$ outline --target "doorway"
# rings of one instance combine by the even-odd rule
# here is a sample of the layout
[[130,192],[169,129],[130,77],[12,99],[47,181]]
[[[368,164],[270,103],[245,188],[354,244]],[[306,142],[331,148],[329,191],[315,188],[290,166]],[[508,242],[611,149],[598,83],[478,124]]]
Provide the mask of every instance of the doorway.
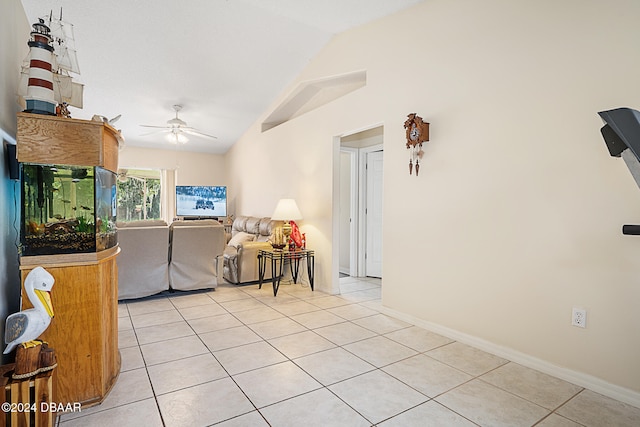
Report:
[[338,269],[340,277],[348,276],[355,277],[382,277],[383,174],[383,126],[378,126],[370,129],[340,137],[338,147],[339,154],[336,158],[338,185],[335,186],[338,194],[334,199],[339,208],[333,212],[337,215],[338,253],[338,261],[334,264]]

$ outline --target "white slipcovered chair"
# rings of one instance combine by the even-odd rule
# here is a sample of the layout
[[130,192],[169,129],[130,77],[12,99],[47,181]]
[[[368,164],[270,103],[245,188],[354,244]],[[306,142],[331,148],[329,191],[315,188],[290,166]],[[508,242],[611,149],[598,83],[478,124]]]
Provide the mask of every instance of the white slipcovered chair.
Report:
[[118,225],[118,241],[121,251],[117,258],[118,274],[118,300],[146,297],[169,289],[168,261],[169,255],[168,245],[169,239],[169,225],[140,226]]
[[224,227],[215,220],[200,220],[196,221],[177,221],[171,224],[169,278],[171,288],[175,290],[190,290],[212,288],[217,287],[218,283],[216,268],[217,257],[223,254],[226,242]]

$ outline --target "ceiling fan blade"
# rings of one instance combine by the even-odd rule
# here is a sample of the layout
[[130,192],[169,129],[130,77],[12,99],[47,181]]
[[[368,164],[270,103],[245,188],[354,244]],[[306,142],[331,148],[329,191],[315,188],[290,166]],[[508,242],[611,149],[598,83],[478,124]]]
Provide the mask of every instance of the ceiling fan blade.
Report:
[[160,130],[156,130],[138,135],[141,136],[147,136],[154,135],[162,133],[169,133],[170,131],[170,129],[158,129]]
[[213,139],[217,139],[217,137],[199,131],[187,125],[187,123],[178,117],[178,112],[182,109],[182,105],[174,105],[173,108],[175,111],[175,118],[168,120],[166,126],[140,125],[142,127],[150,128],[159,130],[144,134],[139,136],[145,136],[160,133],[165,133],[169,134],[171,140],[175,139],[176,144],[177,142],[183,143],[188,140],[184,134],[194,135],[194,136]]
[[192,128],[188,127],[181,127],[181,128],[184,132],[189,134],[191,135],[209,138],[213,139],[217,139],[217,137],[212,135],[206,134]]

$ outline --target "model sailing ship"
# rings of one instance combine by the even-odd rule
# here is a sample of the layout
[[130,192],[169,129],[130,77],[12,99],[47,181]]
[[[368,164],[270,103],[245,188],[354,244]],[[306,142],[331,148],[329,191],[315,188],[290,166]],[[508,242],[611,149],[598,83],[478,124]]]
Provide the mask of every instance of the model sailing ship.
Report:
[[59,115],[69,117],[67,106],[82,108],[83,104],[83,85],[73,81],[74,75],[79,76],[80,72],[77,60],[72,24],[63,21],[61,8],[59,19],[54,17],[52,11],[48,17],[39,18],[38,22],[32,25],[31,38],[28,43],[29,47],[29,54],[22,68],[21,77],[18,94],[25,99],[25,111],[38,114]]

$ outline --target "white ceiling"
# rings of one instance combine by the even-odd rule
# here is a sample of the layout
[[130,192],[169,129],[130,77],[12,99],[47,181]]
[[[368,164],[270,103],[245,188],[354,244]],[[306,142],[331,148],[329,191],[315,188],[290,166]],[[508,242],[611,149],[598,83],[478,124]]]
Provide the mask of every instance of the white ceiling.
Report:
[[[150,131],[138,125],[163,125],[175,115],[171,105],[183,104],[180,118],[196,129],[219,137],[215,141],[189,136],[190,141],[178,149],[223,154],[258,118],[304,68],[333,35],[398,11],[422,0],[96,0],[21,0],[30,24],[51,12],[58,15],[62,6],[64,20],[74,24],[77,53],[81,72],[79,81],[85,85],[83,110],[70,108],[73,118],[89,119],[95,114],[109,117],[122,116],[114,126],[121,130],[127,145],[176,149],[161,136],[140,136]],[[24,34],[25,45],[30,34]]]

